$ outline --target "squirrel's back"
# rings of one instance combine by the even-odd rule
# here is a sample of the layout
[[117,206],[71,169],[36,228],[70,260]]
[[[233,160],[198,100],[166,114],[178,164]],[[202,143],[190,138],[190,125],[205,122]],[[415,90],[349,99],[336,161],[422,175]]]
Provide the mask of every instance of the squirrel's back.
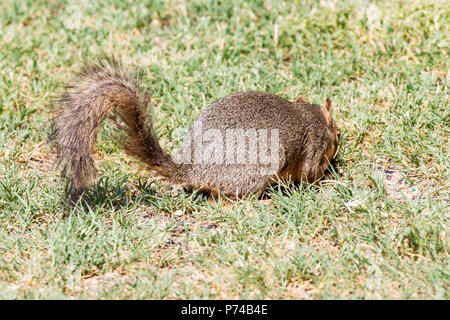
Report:
[[[218,100],[202,111],[188,133],[187,138],[181,146],[179,153],[174,157],[180,165],[181,171],[191,189],[203,189],[230,196],[240,197],[263,190],[270,184],[281,178],[302,179],[298,171],[303,162],[308,160],[306,148],[314,146],[307,151],[322,158],[328,146],[327,122],[320,106],[307,103],[292,103],[272,93],[253,91],[247,91],[233,94]],[[309,174],[310,180],[314,180],[319,177],[320,168],[316,167],[314,173]],[[317,165],[322,164],[323,159],[317,159]]]

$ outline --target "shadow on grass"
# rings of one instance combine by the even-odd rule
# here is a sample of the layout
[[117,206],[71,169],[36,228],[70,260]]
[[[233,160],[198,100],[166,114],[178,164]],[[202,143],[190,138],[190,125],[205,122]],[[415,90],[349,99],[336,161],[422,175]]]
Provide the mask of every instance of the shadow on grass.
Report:
[[[109,207],[116,211],[125,208],[131,208],[140,205],[148,207],[155,207],[160,210],[171,211],[182,206],[194,206],[207,201],[210,194],[205,191],[175,190],[160,184],[155,180],[146,180],[140,179],[135,183],[129,183],[129,176],[111,179],[107,176],[101,176],[93,186],[86,191],[75,204],[68,199],[63,199],[63,205],[67,208],[79,207],[83,211],[94,208]],[[338,168],[344,163],[336,157],[331,163],[324,176],[314,184],[305,184],[300,182],[288,181],[284,181],[269,187],[259,196],[255,195],[258,199],[263,200],[272,199],[275,192],[276,194],[288,197],[307,186],[312,189],[316,189],[320,187],[320,182],[329,179],[339,179]]]
[[107,176],[103,176],[91,187],[82,195],[78,201],[74,203],[67,199],[63,199],[63,206],[67,209],[76,207],[84,211],[95,208],[107,207],[117,211],[126,208],[133,208],[141,205],[147,207],[155,208],[159,211],[173,211],[183,206],[191,206],[203,201],[204,197],[202,194],[198,194],[194,192],[185,192],[168,188],[160,184],[155,180],[139,180],[135,183],[129,183],[129,177],[111,180]]
[[316,183],[311,184],[302,182],[290,181],[283,181],[277,184],[268,187],[259,197],[260,200],[265,200],[272,199],[275,193],[283,196],[288,197],[292,196],[293,192],[304,189],[305,187],[311,190],[317,190],[321,187],[321,182],[325,180],[334,180],[339,179],[339,167],[343,166],[343,161],[336,157],[331,161],[330,165],[325,172],[323,177],[316,181]]

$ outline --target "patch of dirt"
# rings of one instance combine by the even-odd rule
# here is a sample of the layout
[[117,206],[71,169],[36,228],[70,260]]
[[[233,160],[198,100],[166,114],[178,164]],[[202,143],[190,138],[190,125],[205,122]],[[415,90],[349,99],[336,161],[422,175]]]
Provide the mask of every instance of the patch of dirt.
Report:
[[432,199],[441,199],[447,195],[447,201],[449,192],[450,186],[446,185],[439,185],[437,181],[430,179],[424,178],[413,172],[405,169],[393,168],[385,169],[377,166],[376,174],[383,176],[384,186],[387,197],[402,202],[406,200],[416,200],[419,196],[430,195]]
[[308,300],[313,299],[318,290],[308,281],[292,281],[287,287],[287,292],[280,297],[282,299],[289,299]]
[[27,163],[27,169],[36,169],[40,172],[44,173],[45,172],[52,172],[55,168],[55,163],[56,157],[55,152],[49,152],[48,147],[44,141],[43,141],[36,145],[32,152],[28,154],[20,156],[17,161],[20,163]]
[[94,275],[90,277],[86,278],[82,281],[81,290],[85,292],[88,296],[96,296],[99,292],[106,291],[114,286],[119,283],[122,283],[128,280],[132,280],[132,276],[121,275],[120,272],[115,271],[113,272],[108,272],[102,275]]

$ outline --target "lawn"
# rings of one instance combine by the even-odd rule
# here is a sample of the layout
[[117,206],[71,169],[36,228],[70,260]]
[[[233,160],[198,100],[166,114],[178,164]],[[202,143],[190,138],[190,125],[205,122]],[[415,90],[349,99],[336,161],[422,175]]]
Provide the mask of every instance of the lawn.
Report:
[[[450,271],[449,242],[450,222],[450,106],[449,95],[450,11],[447,1],[365,1],[361,0],[285,1],[173,1],[79,1],[3,0],[0,9],[0,299],[40,299],[368,299],[450,299]],[[299,96],[321,105],[330,96],[334,105],[334,117],[341,132],[340,149],[334,166],[319,185],[273,187],[265,201],[255,198],[234,202],[209,203],[203,196],[183,191],[160,180],[121,150],[112,125],[105,124],[100,132],[97,154],[98,180],[74,208],[63,204],[64,187],[54,165],[55,156],[48,142],[51,97],[61,91],[84,61],[93,61],[102,54],[120,56],[127,64],[143,67],[145,85],[151,89],[155,131],[163,147],[172,153],[180,142],[178,130],[188,128],[203,109],[219,98],[238,91],[260,90],[274,93],[293,101]]]

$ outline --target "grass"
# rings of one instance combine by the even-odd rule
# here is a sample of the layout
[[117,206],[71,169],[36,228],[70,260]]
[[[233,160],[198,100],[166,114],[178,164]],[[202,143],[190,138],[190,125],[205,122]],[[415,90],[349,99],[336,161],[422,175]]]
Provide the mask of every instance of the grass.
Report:
[[[28,299],[71,298],[156,299],[237,299],[337,299],[450,299],[449,220],[449,140],[449,39],[450,13],[447,1],[223,1],[220,5],[212,1],[106,1],[90,2],[7,0],[0,3],[0,219],[0,298]],[[97,160],[100,173],[96,185],[91,188],[82,204],[70,209],[62,205],[63,187],[53,167],[54,156],[47,142],[50,97],[60,90],[84,60],[90,61],[102,53],[119,55],[128,63],[144,67],[146,84],[152,89],[156,133],[168,152],[177,147],[176,128],[188,128],[201,110],[220,97],[242,90],[264,90],[294,101],[300,94],[312,102],[323,103],[326,97],[332,97],[335,118],[342,135],[336,166],[320,186],[273,188],[270,201],[246,200],[227,205],[208,203],[203,197],[181,191],[157,180],[120,149],[108,124],[100,132]]]

